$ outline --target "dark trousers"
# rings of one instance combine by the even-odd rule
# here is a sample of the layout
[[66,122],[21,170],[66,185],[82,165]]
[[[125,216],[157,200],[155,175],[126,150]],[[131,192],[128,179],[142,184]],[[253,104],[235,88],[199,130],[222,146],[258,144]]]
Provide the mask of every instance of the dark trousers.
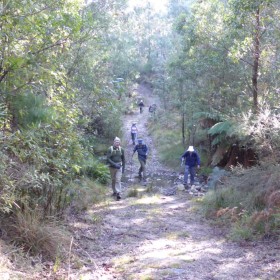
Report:
[[135,133],[131,133],[131,137],[133,144],[134,146],[135,144],[137,134]]
[[195,166],[191,166],[187,165],[185,166],[184,181],[184,185],[185,183],[187,186],[188,181],[188,177],[190,173],[190,184],[192,185],[194,184],[195,170]]

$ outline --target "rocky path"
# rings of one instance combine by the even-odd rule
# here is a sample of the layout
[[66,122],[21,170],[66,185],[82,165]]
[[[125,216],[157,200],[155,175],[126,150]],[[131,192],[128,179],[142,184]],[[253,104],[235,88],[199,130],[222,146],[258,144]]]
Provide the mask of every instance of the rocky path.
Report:
[[[146,126],[151,117],[146,106],[142,115],[137,111],[132,115],[126,116],[124,121],[125,137],[123,141],[126,150],[127,166],[124,180],[123,199],[116,202],[109,194],[106,202],[94,207],[83,216],[71,222],[75,236],[74,245],[84,262],[78,262],[76,266],[69,267],[69,279],[146,280],[172,280],[187,279],[192,280],[229,279],[265,280],[280,279],[279,244],[275,243],[255,242],[238,244],[226,240],[224,231],[217,227],[212,226],[199,215],[197,203],[193,200],[190,194],[175,187],[176,191],[169,193],[165,190],[174,190],[174,180],[177,175],[159,162],[155,143],[148,133]],[[132,121],[136,121],[141,136],[150,147],[150,155],[147,163],[148,171],[148,181],[147,186],[141,185],[136,177],[138,168],[138,163],[136,155],[131,159],[133,146],[130,139],[130,128]],[[141,85],[137,91],[144,97],[144,102],[150,104],[156,101],[149,90]]]

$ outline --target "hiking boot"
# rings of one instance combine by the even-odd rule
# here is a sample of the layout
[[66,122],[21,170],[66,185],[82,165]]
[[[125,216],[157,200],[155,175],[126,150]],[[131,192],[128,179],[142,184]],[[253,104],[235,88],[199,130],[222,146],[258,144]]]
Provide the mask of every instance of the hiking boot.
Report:
[[185,190],[186,190],[190,189],[189,185],[185,183],[184,186]]
[[117,196],[117,193],[115,192],[114,191],[112,195],[113,197]]
[[119,193],[116,194],[116,199],[119,200],[121,199],[121,197]]

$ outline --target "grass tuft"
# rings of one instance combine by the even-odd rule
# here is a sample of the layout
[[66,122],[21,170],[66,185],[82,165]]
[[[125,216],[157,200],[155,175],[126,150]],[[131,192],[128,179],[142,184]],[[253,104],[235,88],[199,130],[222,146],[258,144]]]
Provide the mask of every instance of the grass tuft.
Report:
[[127,194],[127,197],[138,197],[139,193],[137,189],[138,188],[132,188],[134,189],[130,189]]
[[9,235],[12,242],[18,246],[23,248],[24,250],[32,255],[42,255],[46,259],[56,260],[57,258],[61,258],[66,255],[65,248],[69,248],[70,241],[70,237],[62,227],[58,226],[57,222],[53,219],[46,219],[42,217],[41,213],[35,210],[25,210],[25,212],[19,212],[14,216],[13,221],[13,225],[9,229]]

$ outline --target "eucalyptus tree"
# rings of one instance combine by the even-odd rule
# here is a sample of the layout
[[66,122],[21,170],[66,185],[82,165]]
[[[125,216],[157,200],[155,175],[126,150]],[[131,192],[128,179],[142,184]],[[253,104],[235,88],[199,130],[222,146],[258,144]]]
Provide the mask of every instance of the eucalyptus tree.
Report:
[[279,25],[279,2],[272,0],[243,1],[237,0],[229,0],[228,15],[229,15],[226,21],[227,25],[230,30],[228,33],[232,45],[229,50],[229,54],[232,59],[243,62],[245,66],[252,73],[246,75],[248,78],[247,86],[252,95],[254,112],[258,112],[259,102],[270,101],[275,102],[275,93],[277,82],[279,78],[279,73],[274,72],[277,66],[277,59],[279,56],[279,41],[274,39],[280,36],[278,31]]
[[1,6],[1,23],[0,28],[2,36],[0,50],[1,55],[0,80],[1,101],[6,103],[10,109],[11,117],[10,122],[7,126],[17,130],[16,112],[12,109],[12,102],[18,95],[23,93],[42,94],[52,100],[61,92],[65,72],[58,58],[69,48],[71,40],[75,40],[80,27],[79,14],[81,1],[66,1],[64,0],[44,2],[46,1],[19,1],[2,1]]
[[74,95],[74,103],[79,111],[79,127],[84,128],[87,133],[96,137],[107,139],[120,132],[120,123],[119,118],[120,112],[118,102],[118,98],[119,90],[114,87],[114,82],[118,76],[124,74],[116,69],[112,63],[114,55],[114,50],[115,42],[111,39],[114,35],[114,24],[118,22],[120,9],[122,9],[123,1],[113,1],[110,5],[106,2],[102,1],[95,1],[89,3],[82,11],[82,28],[80,34],[80,39],[72,43],[69,57],[66,61],[67,76],[70,82],[69,84]]
[[[240,128],[239,124],[243,122],[241,116],[251,110],[258,114],[262,112],[260,107],[264,104],[280,108],[277,99],[279,88],[279,73],[277,66],[279,66],[279,1],[246,1],[232,0],[228,1],[210,0],[208,1],[198,2],[193,5],[189,15],[182,14],[177,18],[176,27],[177,34],[181,37],[182,47],[177,49],[177,58],[184,61],[181,65],[184,65],[185,83],[190,89],[182,94],[189,95],[185,102],[191,100],[197,101],[189,108],[194,109],[194,116],[208,118],[210,125],[214,125],[208,132],[212,140],[211,145],[237,143],[256,143],[248,134],[249,130],[247,121],[247,129]],[[177,76],[175,67],[170,67],[169,75]],[[254,129],[257,117],[253,114],[250,120]]]

